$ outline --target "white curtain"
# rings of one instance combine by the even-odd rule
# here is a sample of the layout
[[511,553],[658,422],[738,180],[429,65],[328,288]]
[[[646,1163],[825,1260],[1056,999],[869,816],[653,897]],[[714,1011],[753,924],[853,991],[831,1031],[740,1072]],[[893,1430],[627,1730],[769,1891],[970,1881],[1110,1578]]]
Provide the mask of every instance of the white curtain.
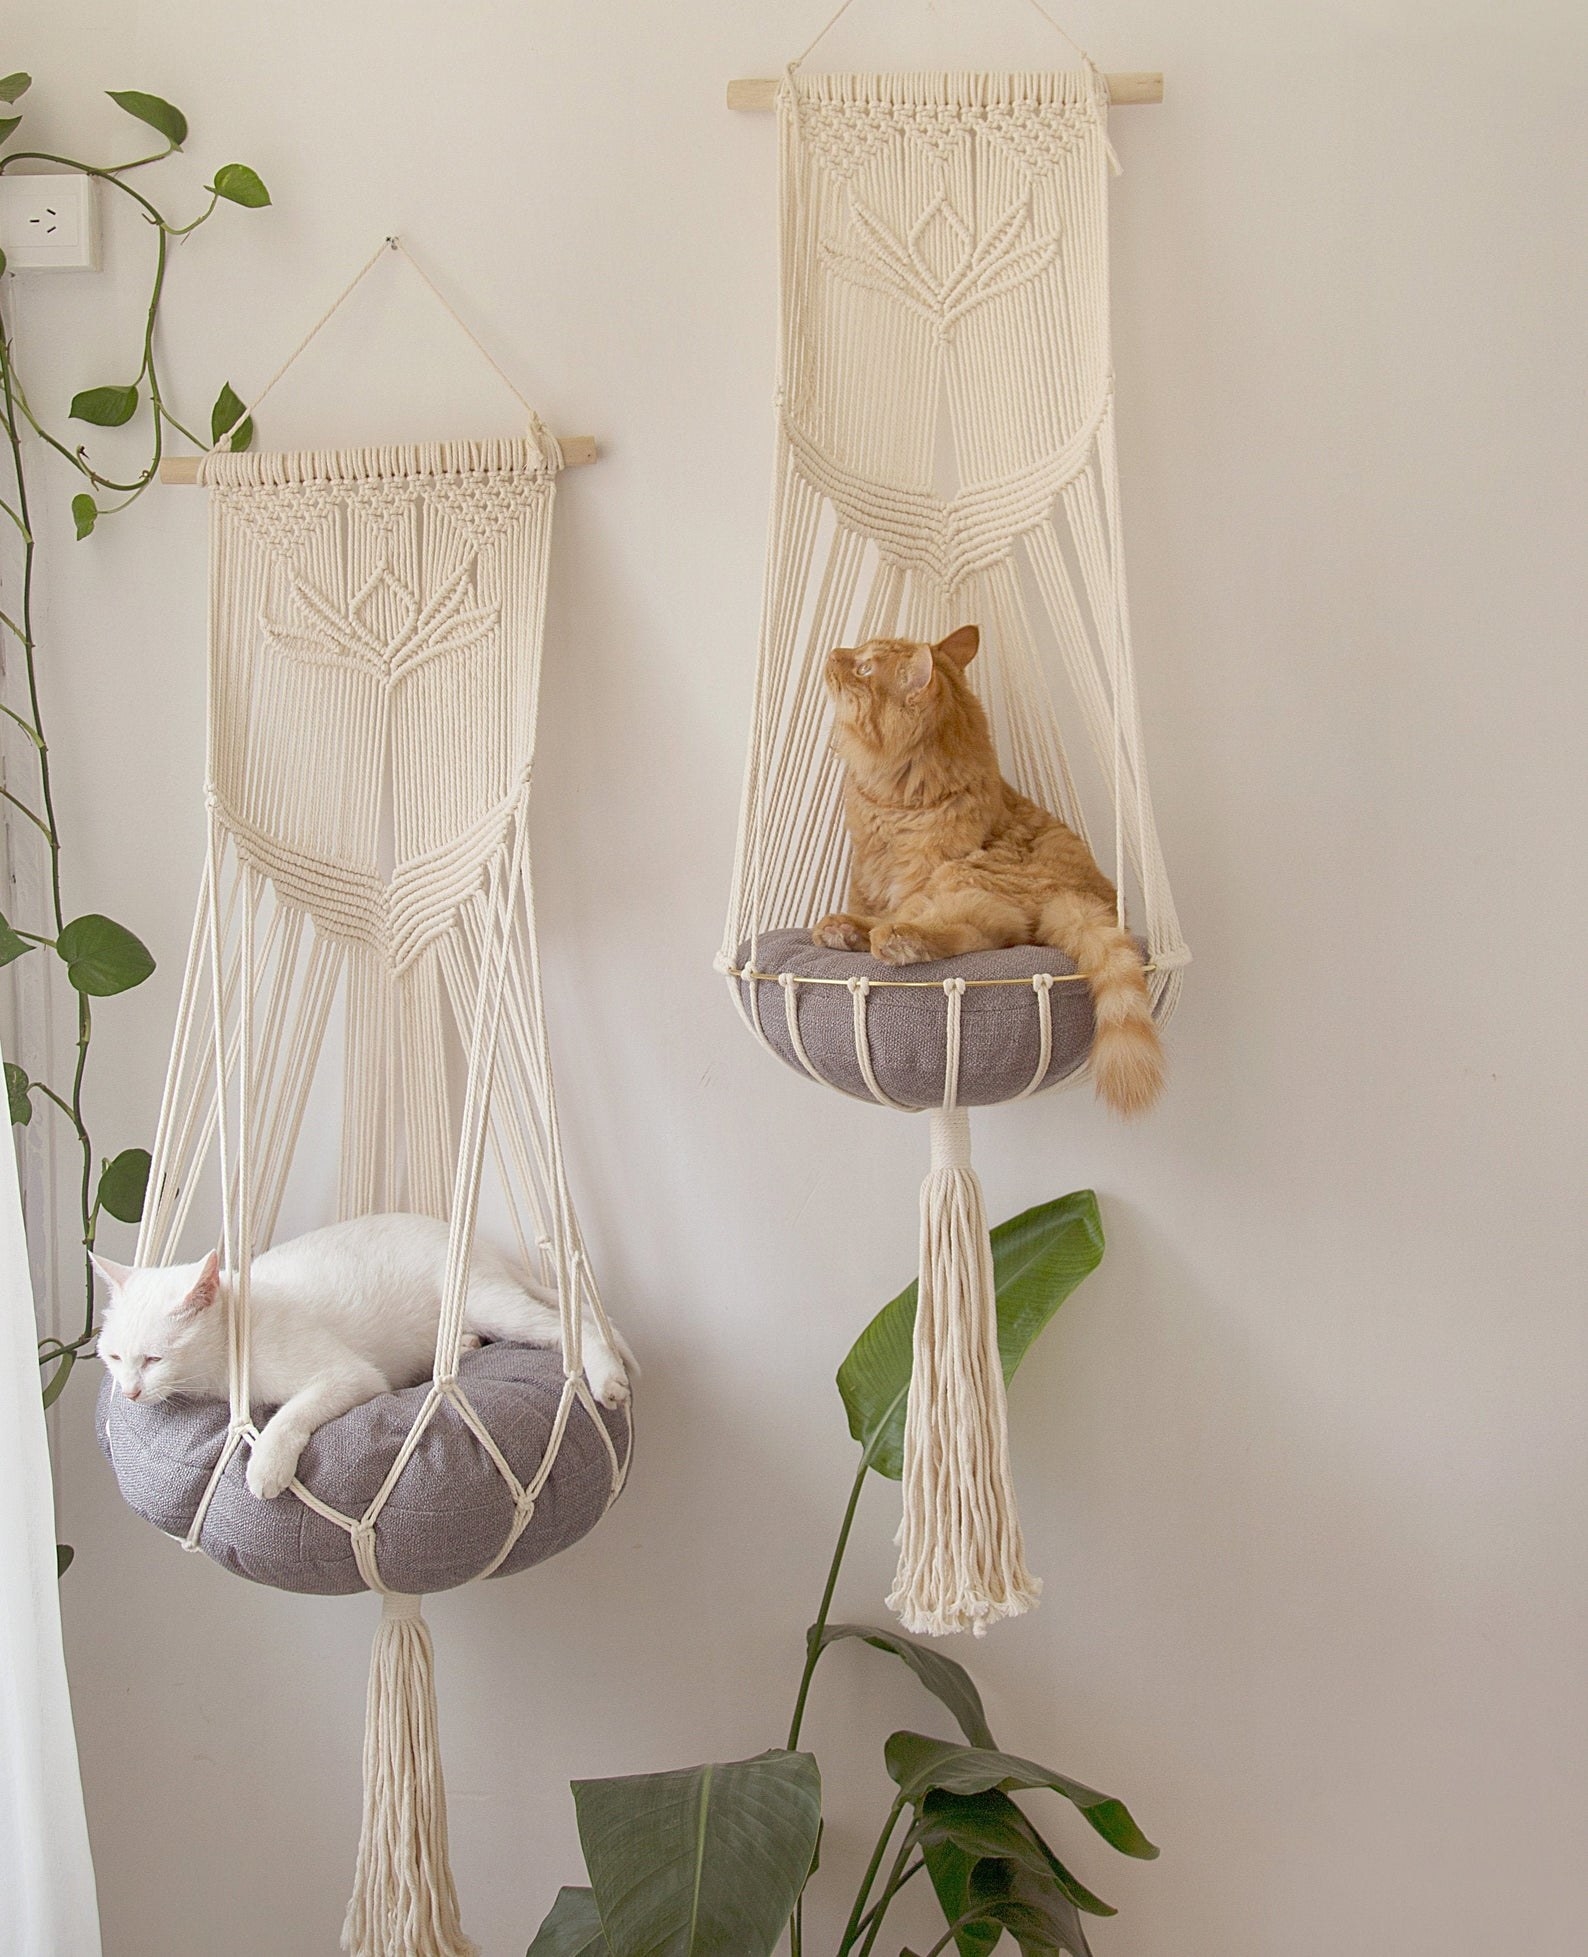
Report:
[[61,1637],[51,1480],[35,1353],[35,1321],[14,1151],[0,1145],[0,1952],[6,1957],[100,1957],[99,1922]]

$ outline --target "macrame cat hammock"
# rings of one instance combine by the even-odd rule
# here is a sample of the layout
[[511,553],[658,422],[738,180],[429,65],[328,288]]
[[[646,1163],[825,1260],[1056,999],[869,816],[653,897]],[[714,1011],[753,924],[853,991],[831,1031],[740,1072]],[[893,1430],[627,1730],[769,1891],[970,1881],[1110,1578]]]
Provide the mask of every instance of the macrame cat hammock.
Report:
[[[369,1683],[363,1834],[342,1944],[355,1957],[460,1957],[474,1948],[462,1932],[450,1868],[424,1592],[532,1566],[589,1531],[622,1489],[632,1445],[628,1412],[598,1406],[582,1376],[581,1308],[606,1324],[566,1182],[542,1005],[527,824],[553,501],[563,451],[524,402],[530,431],[521,439],[300,454],[208,454],[196,474],[210,490],[211,572],[207,850],[136,1261],[172,1262],[199,1190],[219,1174],[224,1267],[239,1274],[230,1326],[230,1404],[139,1405],[105,1392],[100,1431],[126,1497],[158,1526],[245,1576],[295,1591],[383,1595]],[[432,1382],[360,1406],[313,1435],[290,1491],[267,1503],[249,1493],[243,1477],[256,1426],[249,1388],[249,1267],[274,1233],[296,1155],[324,1153],[339,1097],[338,1215],[408,1208],[450,1220],[449,1259]],[[466,1280],[487,1164],[511,1221],[522,1266],[560,1299],[562,1349],[461,1348]]]
[[[935,641],[963,622],[981,625],[984,652],[970,672],[990,713],[1006,775],[1090,841],[1144,946],[1155,1015],[1168,1019],[1187,963],[1154,821],[1136,695],[1120,533],[1106,247],[1109,83],[1084,54],[1078,69],[1056,73],[803,75],[795,62],[774,92],[780,134],[781,322],[776,466],[756,690],[732,891],[718,967],[755,1037],[800,1074],[891,1109],[931,1110],[931,1170],[922,1189],[919,1299],[906,1429],[899,1573],[889,1603],[910,1629],[936,1634],[972,1629],[1030,1608],[1040,1587],[1027,1570],[1011,1476],[987,1222],[969,1147],[968,1107],[1019,1099],[1085,1074],[1093,1030],[1090,999],[1068,958],[1044,947],[1019,947],[906,968],[811,944],[809,926],[846,903],[848,848],[822,672],[831,648],[889,634]],[[761,84],[737,83],[729,101],[760,103]]]

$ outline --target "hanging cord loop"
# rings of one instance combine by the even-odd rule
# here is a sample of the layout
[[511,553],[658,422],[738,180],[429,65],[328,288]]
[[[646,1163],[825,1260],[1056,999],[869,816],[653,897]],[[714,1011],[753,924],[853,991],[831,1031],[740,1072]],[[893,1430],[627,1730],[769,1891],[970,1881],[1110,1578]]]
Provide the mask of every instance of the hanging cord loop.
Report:
[[523,409],[532,435],[553,469],[562,467],[563,457],[555,437],[546,430],[534,407],[397,234],[386,236],[313,324],[245,408],[215,440],[201,461],[201,468],[226,447],[331,320],[388,252],[402,257]]
[[[1084,64],[1095,71],[1095,64],[1087,52],[1046,8],[1040,4],[1040,0],[1027,0],[1027,4],[1045,20],[1081,57]],[[850,9],[856,0],[843,0],[841,4],[802,52],[788,66],[796,70]]]

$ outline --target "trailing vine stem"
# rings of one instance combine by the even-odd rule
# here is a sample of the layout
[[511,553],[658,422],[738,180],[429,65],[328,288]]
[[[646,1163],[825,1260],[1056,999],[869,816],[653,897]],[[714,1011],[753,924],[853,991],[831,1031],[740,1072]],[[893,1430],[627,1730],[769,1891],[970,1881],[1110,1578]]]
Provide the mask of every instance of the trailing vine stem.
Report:
[[[246,164],[225,164],[207,187],[208,200],[197,216],[178,224],[151,198],[125,181],[126,173],[159,164],[180,150],[187,137],[187,119],[166,100],[137,91],[111,92],[117,106],[161,135],[163,148],[121,163],[97,164],[49,150],[0,150],[0,176],[22,165],[49,167],[107,185],[153,232],[154,249],[141,328],[138,368],[131,382],[82,390],[72,399],[69,417],[96,427],[119,427],[147,415],[146,459],[127,481],[96,468],[85,445],[55,431],[30,400],[21,372],[11,310],[0,295],[0,424],[10,477],[0,504],[20,542],[19,598],[0,610],[0,631],[20,649],[27,705],[0,704],[0,714],[27,737],[37,770],[33,792],[6,783],[0,796],[42,834],[48,862],[48,930],[25,929],[0,915],[0,966],[37,949],[54,955],[75,997],[76,1035],[69,1087],[61,1088],[7,1061],[4,1080],[12,1123],[27,1126],[39,1102],[68,1126],[76,1153],[82,1254],[81,1330],[72,1338],[49,1335],[37,1341],[44,1402],[51,1405],[96,1333],[92,1254],[103,1215],[133,1224],[141,1219],[149,1170],[149,1152],[135,1147],[100,1158],[84,1107],[95,1024],[92,1000],[132,989],[151,975],[155,961],[133,932],[98,912],[69,917],[64,895],[62,837],[40,690],[40,645],[34,628],[39,542],[29,470],[29,437],[68,466],[88,487],[72,497],[71,513],[79,542],[90,536],[101,519],[129,508],[157,477],[169,430],[201,448],[208,446],[167,404],[156,348],[172,240],[192,235],[225,202],[247,208],[268,206],[269,192]],[[212,441],[230,434],[230,447],[246,448],[253,434],[230,384],[222,386],[211,413]],[[31,84],[20,72],[0,78],[0,109],[15,104]],[[22,117],[0,114],[0,146],[11,139]]]

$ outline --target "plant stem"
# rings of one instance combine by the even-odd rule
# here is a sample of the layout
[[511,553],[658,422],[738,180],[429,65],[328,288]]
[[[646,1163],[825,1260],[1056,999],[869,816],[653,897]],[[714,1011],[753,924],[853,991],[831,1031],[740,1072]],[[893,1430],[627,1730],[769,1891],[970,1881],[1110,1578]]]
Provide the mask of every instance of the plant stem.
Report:
[[908,1832],[898,1851],[886,1882],[876,1903],[867,1913],[869,1925],[864,1941],[859,1948],[858,1957],[869,1957],[880,1933],[887,1910],[903,1885],[905,1879],[903,1871],[915,1847],[912,1834]]
[[862,1929],[869,1927],[872,1921],[886,1906],[913,1878],[924,1870],[926,1865],[924,1860],[918,1860],[907,1869],[892,1886],[866,1913],[858,1927]]
[[869,1468],[869,1462],[863,1454],[849,1497],[816,1619],[807,1636],[807,1653],[791,1721],[787,1745],[790,1752],[797,1747],[814,1672],[822,1651],[821,1634],[825,1631],[839,1575]]
[[900,1794],[895,1798],[866,1870],[835,1957],[844,1957],[852,1948],[867,1908],[870,1893],[898,1820],[906,1805],[904,1795]]
[[926,1957],[938,1957],[957,1936],[960,1931],[979,1921],[986,1921],[979,1911],[974,1910],[967,1913],[950,1925],[943,1935],[926,1953]]

